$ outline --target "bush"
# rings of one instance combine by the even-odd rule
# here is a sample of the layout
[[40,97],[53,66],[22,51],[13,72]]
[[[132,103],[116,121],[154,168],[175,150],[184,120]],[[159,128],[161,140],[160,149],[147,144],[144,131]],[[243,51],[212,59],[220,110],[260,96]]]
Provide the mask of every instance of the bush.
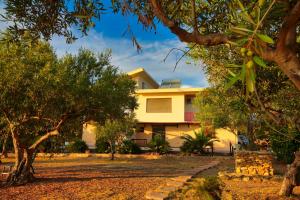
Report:
[[65,139],[61,137],[52,137],[54,138],[50,138],[47,140],[42,144],[38,148],[40,152],[49,153],[61,153],[65,151]]
[[84,153],[88,148],[88,147],[84,141],[80,139],[79,139],[75,140],[76,141],[70,143],[67,147],[68,152],[73,153]]
[[204,191],[208,192],[212,198],[212,199],[216,200],[221,199],[222,187],[223,185],[218,177],[206,177],[202,185],[198,187],[198,191],[200,194],[198,195],[201,195],[201,192]]
[[205,147],[208,146],[212,145],[213,142],[217,140],[205,135],[203,131],[203,130],[196,132],[194,132],[195,136],[195,137],[190,136],[192,135],[187,135],[187,134],[181,137],[184,141],[182,146],[180,148],[181,151],[185,153],[189,153],[190,154],[195,152],[197,153],[201,153],[201,154],[205,153]]
[[103,138],[98,138],[96,141],[96,152],[99,153],[109,153],[110,151],[110,147],[108,142]]
[[142,153],[142,151],[140,147],[134,142],[131,140],[124,140],[120,146],[118,152],[122,154],[138,154]]
[[148,145],[152,152],[155,152],[160,154],[164,154],[168,153],[171,149],[169,143],[160,135],[155,135]]
[[[300,132],[296,130],[294,130],[288,131],[287,128],[283,128],[280,130],[283,134],[281,135],[275,132],[271,134],[270,139],[271,144],[271,148],[274,152],[276,155],[277,159],[286,163],[289,164],[293,162],[295,157],[294,152],[296,152],[300,147],[300,141],[299,143],[300,137]],[[289,136],[290,138],[286,137]]]

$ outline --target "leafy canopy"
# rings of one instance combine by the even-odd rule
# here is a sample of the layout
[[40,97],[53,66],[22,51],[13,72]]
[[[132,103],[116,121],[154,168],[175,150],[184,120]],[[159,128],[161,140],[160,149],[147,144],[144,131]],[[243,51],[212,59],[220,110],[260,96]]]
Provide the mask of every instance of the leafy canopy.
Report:
[[33,41],[31,36],[27,35],[22,38],[22,40],[16,43],[0,43],[0,73],[1,77],[0,84],[0,119],[7,129],[14,132],[19,137],[21,146],[34,149],[49,137],[60,133],[64,135],[73,134],[81,132],[82,125],[85,121],[93,119],[97,121],[104,121],[107,117],[122,118],[125,114],[125,110],[132,109],[137,105],[133,95],[135,84],[127,75],[119,73],[117,68],[110,64],[110,52],[105,52],[97,55],[88,50],[81,49],[77,55],[67,55],[61,58],[57,57],[48,43],[41,41]]
[[[237,64],[240,69],[239,73],[232,75],[232,84],[239,80],[245,80],[247,93],[253,93],[255,88],[257,68],[269,66],[268,62],[275,63],[300,91],[300,62],[298,58],[299,50],[299,30],[298,23],[300,19],[300,2],[296,0],[279,1],[275,0],[213,0],[209,1],[203,0],[172,0],[168,1],[156,0],[111,0],[110,3],[104,4],[99,0],[50,1],[22,0],[6,0],[4,18],[13,24],[8,28],[16,37],[23,34],[25,30],[29,30],[34,36],[49,39],[55,34],[66,36],[68,42],[75,40],[70,27],[78,27],[85,35],[90,28],[95,26],[95,21],[100,19],[107,9],[111,8],[114,13],[120,12],[125,16],[129,13],[136,15],[140,23],[148,29],[154,29],[159,20],[184,42],[197,45],[212,46],[225,44],[239,48],[243,57],[242,62]],[[134,37],[132,42],[141,48]]]

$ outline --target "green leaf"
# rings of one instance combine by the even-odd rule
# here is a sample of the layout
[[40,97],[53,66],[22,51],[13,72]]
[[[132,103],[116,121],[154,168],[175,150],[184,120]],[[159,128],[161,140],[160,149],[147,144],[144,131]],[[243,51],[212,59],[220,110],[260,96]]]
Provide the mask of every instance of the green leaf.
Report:
[[262,34],[257,34],[259,33],[255,34],[259,37],[258,38],[265,42],[270,44],[274,44],[274,40],[270,37],[268,35]]
[[231,80],[227,83],[225,85],[224,89],[227,90],[231,87],[240,79],[240,75],[238,75],[229,79]]
[[235,42],[240,46],[242,46],[248,42],[248,37],[247,37],[240,39]]
[[257,56],[254,56],[253,59],[256,64],[264,68],[268,67],[267,66],[263,59]]
[[246,64],[242,65],[242,68],[240,76],[240,79],[244,84],[246,72],[246,65],[244,65]]
[[246,28],[240,27],[231,27],[232,30],[237,30],[245,32],[249,32],[252,33],[253,31]]
[[241,68],[242,66],[241,65],[233,64],[228,64],[224,67],[229,68]]
[[236,77],[236,74],[232,72],[232,71],[228,69],[229,74],[233,77]]

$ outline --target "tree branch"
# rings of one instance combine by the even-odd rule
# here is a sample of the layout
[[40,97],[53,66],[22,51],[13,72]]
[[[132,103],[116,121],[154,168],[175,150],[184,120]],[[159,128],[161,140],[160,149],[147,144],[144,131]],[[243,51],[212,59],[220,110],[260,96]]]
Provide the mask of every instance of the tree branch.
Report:
[[278,41],[277,43],[277,47],[278,51],[286,50],[290,50],[295,46],[296,42],[296,27],[297,29],[298,22],[300,19],[300,1],[298,1],[289,13],[285,18],[283,24],[279,33]]
[[296,48],[296,32],[299,20],[300,20],[300,0],[295,5],[284,19],[279,35],[277,43],[275,55],[273,61],[275,61],[283,72],[284,72],[300,91],[300,61],[297,55]]
[[50,137],[59,135],[59,130],[61,126],[66,120],[68,115],[65,114],[65,116],[64,114],[58,123],[53,130],[52,130],[48,132],[40,138],[33,144],[31,145],[29,149],[31,150],[35,150],[39,145]]
[[149,0],[151,6],[156,17],[163,22],[164,25],[168,27],[171,31],[173,33],[177,35],[181,41],[189,43],[196,43],[200,45],[212,46],[215,45],[228,43],[229,39],[226,35],[218,33],[214,33],[205,35],[200,35],[195,29],[192,33],[188,32],[180,27],[177,23],[170,19],[168,17],[163,11],[163,10],[160,4],[157,0]]

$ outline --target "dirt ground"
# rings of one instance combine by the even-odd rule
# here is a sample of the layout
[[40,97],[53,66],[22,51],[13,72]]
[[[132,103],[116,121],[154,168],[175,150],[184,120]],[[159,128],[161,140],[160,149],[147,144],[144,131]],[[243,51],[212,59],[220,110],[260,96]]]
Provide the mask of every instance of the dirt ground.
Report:
[[[147,190],[156,188],[168,178],[183,175],[185,170],[200,166],[219,158],[205,157],[191,157],[169,156],[164,156],[159,159],[134,158],[118,159],[112,162],[107,158],[97,158],[93,157],[85,158],[64,158],[46,159],[38,158],[34,165],[36,176],[36,181],[23,186],[4,188],[0,188],[0,199],[3,200],[9,199],[10,200],[20,199],[24,200],[47,199],[59,200],[64,199],[74,200],[81,199],[87,199],[91,200],[96,199],[143,199]],[[3,160],[5,165],[12,161],[12,158]]]
[[[224,186],[224,190],[230,195],[224,195],[223,198],[225,200],[286,200],[300,200],[300,187],[294,188],[294,195],[288,198],[286,197],[279,197],[277,194],[280,189],[281,183],[287,166],[278,162],[274,161],[273,164],[275,171],[276,178],[270,180],[258,181],[251,180],[246,182],[238,180],[222,180]],[[210,169],[198,174],[196,178],[195,178],[189,183],[186,186],[182,191],[174,195],[173,200],[185,199],[186,200],[192,200],[196,199],[193,195],[196,191],[197,186],[197,182],[201,182],[201,179],[206,178],[210,176],[217,176],[219,171],[223,171],[234,172],[234,161],[232,157],[224,157],[221,162],[217,167]],[[199,199],[203,198],[196,198]]]

